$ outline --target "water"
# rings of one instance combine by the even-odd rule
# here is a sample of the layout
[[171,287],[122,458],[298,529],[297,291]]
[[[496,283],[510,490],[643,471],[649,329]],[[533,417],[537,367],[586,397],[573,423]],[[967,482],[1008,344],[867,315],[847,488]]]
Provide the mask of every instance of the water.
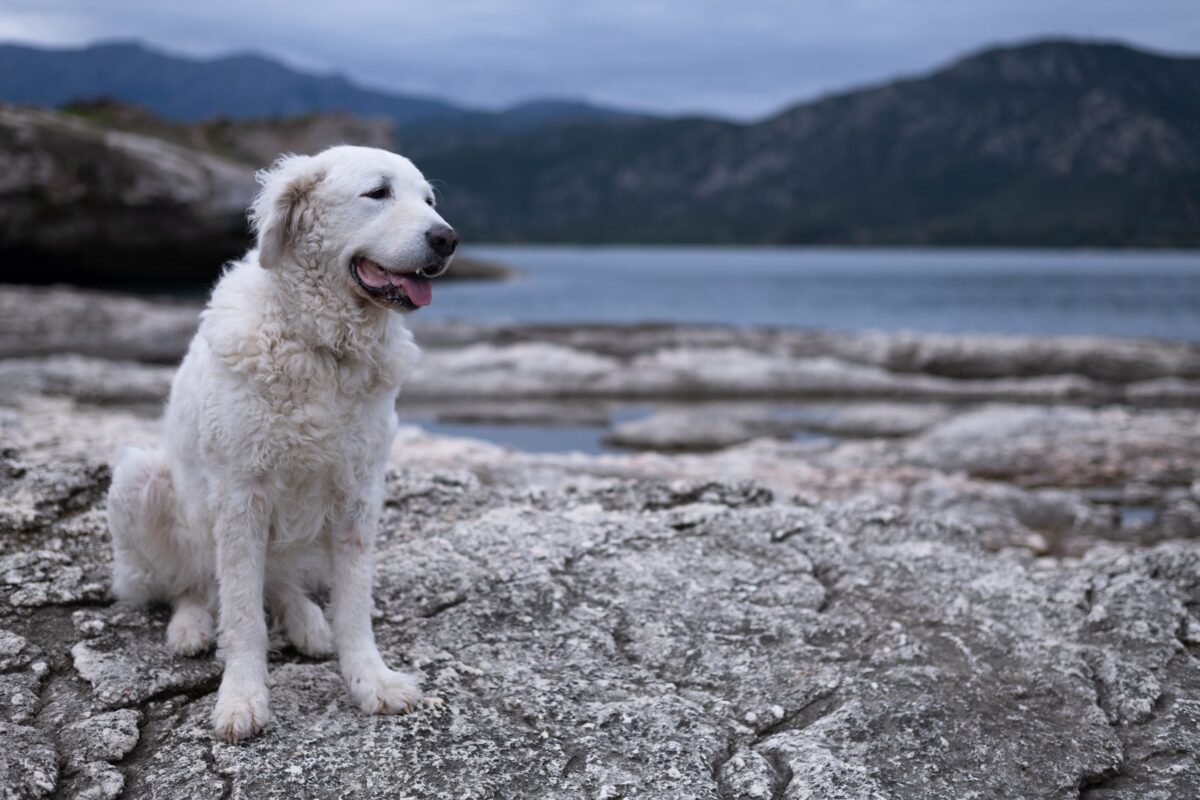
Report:
[[480,439],[526,452],[541,453],[563,452],[604,453],[621,452],[616,448],[606,446],[602,438],[608,427],[599,425],[543,426],[528,424],[447,423],[434,419],[406,418],[401,411],[402,422],[417,424],[427,432],[438,435],[458,436]]
[[1200,341],[1200,250],[1187,252],[657,247],[480,246],[466,253],[514,267],[522,274],[509,281],[452,283],[436,286],[433,306],[421,311],[421,318],[530,322],[668,322],[790,326],[839,330],[860,330],[1053,334],[1092,334]]

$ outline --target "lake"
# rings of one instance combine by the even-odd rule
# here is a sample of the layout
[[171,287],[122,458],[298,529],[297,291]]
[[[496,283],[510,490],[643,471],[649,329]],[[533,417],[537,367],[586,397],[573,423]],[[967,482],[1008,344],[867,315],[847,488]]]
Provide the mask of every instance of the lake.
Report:
[[1069,251],[806,248],[478,246],[464,252],[516,268],[520,274],[508,281],[448,283],[436,287],[433,305],[419,312],[421,318],[527,322],[668,322],[790,326],[839,330],[859,330],[1144,336],[1200,342],[1200,251]]

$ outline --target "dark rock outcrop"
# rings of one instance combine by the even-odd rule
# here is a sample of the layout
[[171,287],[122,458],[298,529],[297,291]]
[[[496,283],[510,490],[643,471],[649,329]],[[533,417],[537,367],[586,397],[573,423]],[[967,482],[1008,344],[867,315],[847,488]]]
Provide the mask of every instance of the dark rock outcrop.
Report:
[[221,263],[244,247],[247,230],[244,212],[256,189],[252,169],[218,157],[168,143],[160,139],[96,127],[68,114],[0,105],[0,237],[0,256],[5,262],[5,280],[45,282],[175,284],[188,282],[180,277],[212,276]]

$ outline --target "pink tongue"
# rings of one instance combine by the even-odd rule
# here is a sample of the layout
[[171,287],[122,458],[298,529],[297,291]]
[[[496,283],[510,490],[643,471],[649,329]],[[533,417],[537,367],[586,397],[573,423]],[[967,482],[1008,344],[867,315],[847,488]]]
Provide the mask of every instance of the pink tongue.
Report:
[[411,274],[398,274],[390,273],[388,276],[391,283],[402,288],[410,301],[418,307],[429,305],[432,299],[432,292],[431,281],[427,278]]

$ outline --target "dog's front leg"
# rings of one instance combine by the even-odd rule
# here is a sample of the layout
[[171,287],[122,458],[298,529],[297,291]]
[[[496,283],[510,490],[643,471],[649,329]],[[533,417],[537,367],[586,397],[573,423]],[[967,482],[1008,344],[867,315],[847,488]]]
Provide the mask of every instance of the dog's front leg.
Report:
[[269,720],[267,678],[268,635],[264,607],[265,562],[269,529],[270,502],[263,481],[255,480],[244,486],[226,488],[215,528],[219,598],[220,643],[225,659],[224,671],[212,717],[213,729],[216,737],[233,742],[259,733]]
[[423,698],[415,676],[388,669],[377,648],[371,624],[373,569],[372,565],[375,536],[374,514],[364,512],[331,531],[330,550],[332,569],[330,590],[332,626],[342,672],[352,697],[364,712],[372,714],[406,713],[414,710]]

